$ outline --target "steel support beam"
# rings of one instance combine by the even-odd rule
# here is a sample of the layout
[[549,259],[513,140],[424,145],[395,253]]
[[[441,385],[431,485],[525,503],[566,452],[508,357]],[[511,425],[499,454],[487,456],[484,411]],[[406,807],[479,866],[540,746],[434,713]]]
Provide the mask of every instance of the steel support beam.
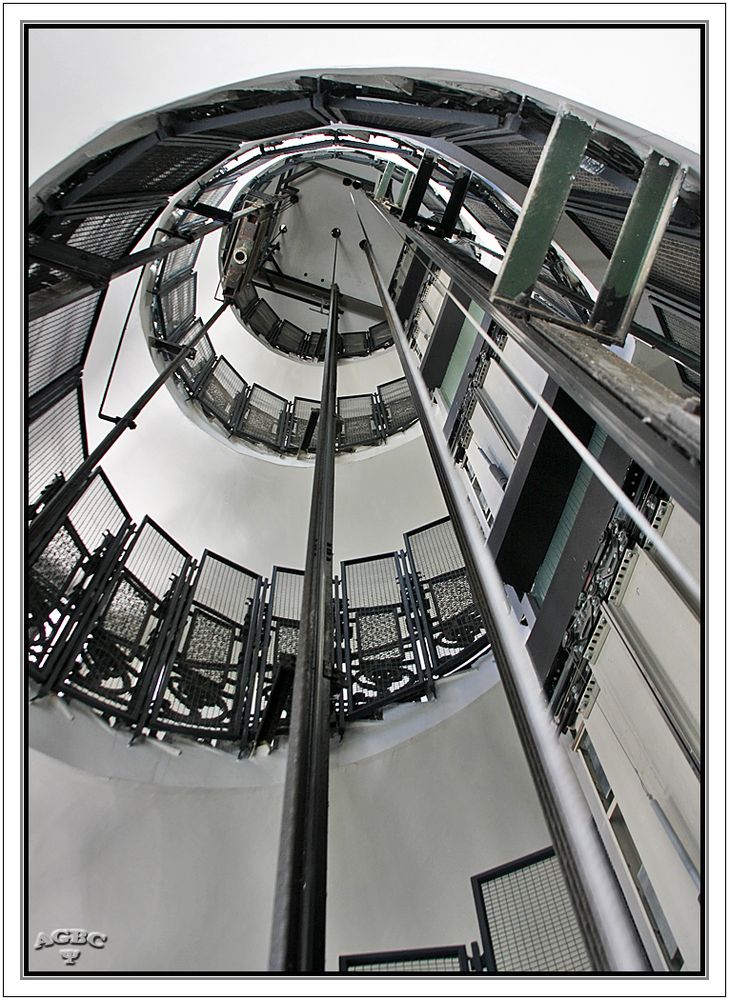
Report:
[[[183,248],[251,213],[260,210],[260,206],[251,206],[234,213],[226,213],[226,218],[197,226],[184,235],[173,235],[149,247],[114,260],[69,246],[58,241],[38,239],[31,244],[28,251],[29,257],[57,265],[69,273],[80,276],[98,286],[105,286],[112,278],[125,274],[150,263],[164,258],[176,250]],[[29,319],[34,319],[53,310],[49,304],[52,300],[48,299],[41,310],[33,310],[32,303]],[[191,205],[188,210],[197,214],[203,214]]]
[[550,725],[533,667],[505,603],[503,584],[462,487],[445,438],[437,422],[429,392],[407,344],[407,338],[366,238],[363,245],[421,424],[427,446],[466,565],[474,601],[486,625],[509,706],[525,754],[595,971],[646,971],[645,960],[623,900],[570,765]]
[[401,214],[402,222],[411,223],[415,221],[429,184],[436,163],[431,155],[424,154],[422,158],[413,182],[409,189],[408,197]]
[[590,336],[510,313],[491,300],[492,277],[488,271],[449,244],[416,229],[403,226],[387,212],[380,213],[405,239],[418,246],[422,255],[443,271],[523,348],[529,356],[601,426],[625,452],[635,459],[695,520],[700,521],[702,513],[700,420],[683,410],[684,400],[635,367],[618,357]]
[[589,323],[603,337],[609,337],[620,345],[624,342],[647,282],[661,240],[668,224],[683,177],[679,164],[653,151],[646,161],[607,268]]
[[492,296],[495,301],[521,301],[528,298],[539,276],[558,224],[561,218],[577,171],[592,131],[592,124],[563,109],[555,116],[554,123],[543,149],[501,266],[492,289]]
[[225,301],[192,338],[186,346],[188,350],[181,353],[166,366],[153,382],[118,421],[113,428],[81,464],[33,521],[28,530],[28,561],[30,565],[40,553],[83,491],[97,466],[113,445],[126,430],[135,426],[135,420],[158,391],[186,362],[189,350],[193,349],[230,304]]
[[[317,306],[326,305],[330,297],[327,289],[291,275],[284,274],[269,268],[259,268],[253,279],[253,285],[297,300]],[[338,307],[344,310],[358,313],[377,322],[383,321],[384,316],[379,305],[350,295],[340,294],[338,298]]]
[[270,970],[278,972],[323,972],[325,953],[327,847],[331,671],[333,651],[332,549],[334,502],[338,312],[338,289],[335,283],[331,288],[318,438],[312,490],[300,629],[295,671],[271,941]]
[[459,220],[461,210],[468,192],[471,179],[470,171],[460,171],[454,182],[449,200],[446,206],[440,223],[437,230],[439,236],[446,239],[452,236]]

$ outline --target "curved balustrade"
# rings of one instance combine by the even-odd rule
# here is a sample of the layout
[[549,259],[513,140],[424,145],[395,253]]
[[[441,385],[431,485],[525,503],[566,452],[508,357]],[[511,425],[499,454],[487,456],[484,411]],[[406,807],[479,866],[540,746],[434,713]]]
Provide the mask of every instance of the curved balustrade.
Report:
[[[148,517],[136,529],[104,473],[99,469],[30,569],[27,617],[29,670],[41,693],[56,692],[85,703],[105,717],[124,723],[135,733],[168,731],[200,740],[236,743],[243,749],[274,741],[286,731],[298,642],[303,576],[300,570],[274,566],[270,581],[206,549],[199,563]],[[333,592],[334,633],[331,725],[340,731],[349,719],[380,718],[385,705],[431,697],[437,678],[471,665],[488,647],[488,638],[473,602],[463,560],[448,518],[407,533],[402,551],[344,562]],[[36,516],[60,482],[59,478],[34,505],[30,515]]]
[[[197,402],[206,415],[217,420],[228,434],[268,448],[280,454],[297,454],[302,448],[309,415],[319,408],[319,400],[300,397],[289,400],[255,383],[248,383],[224,357],[216,354],[207,333],[195,347],[195,355],[181,370],[178,380],[189,397]],[[341,452],[369,445],[380,444],[393,434],[405,430],[418,421],[405,377],[376,386],[375,392],[339,397],[337,403],[338,429],[336,447]],[[200,328],[201,322],[196,316],[197,277],[192,268],[198,253],[191,248],[184,248],[165,259],[155,282],[152,294],[152,320],[156,339],[151,343],[167,360],[174,356],[174,351],[189,342]],[[252,306],[270,308],[253,293]],[[316,451],[315,433],[304,450]],[[351,344],[345,349],[355,353]]]
[[[396,91],[374,72],[357,73],[355,80],[324,71],[316,79],[298,74],[201,98],[115,126],[38,183],[31,194],[28,259],[28,457],[30,518],[87,455],[81,374],[110,279],[136,266],[130,255],[179,193],[204,178],[192,200],[215,209],[236,178],[223,167],[247,142],[258,163],[290,155],[292,161],[326,149],[378,152],[377,135],[414,166],[424,153],[434,158],[432,179],[452,192],[467,171],[463,205],[505,247],[514,226],[515,214],[488,178],[494,168],[524,186],[529,185],[554,118],[557,100],[516,91],[496,80],[464,80],[458,90],[438,80],[404,79]],[[207,553],[199,567],[151,521],[132,532],[129,515],[99,471],[30,570],[28,617],[31,677],[46,690],[60,690],[138,728],[167,728],[246,743],[285,724],[286,670],[295,638],[296,618],[271,610],[285,571],[272,575],[270,584],[235,567],[247,607],[221,606],[198,596],[200,573],[226,561]],[[376,715],[388,700],[419,696],[482,640],[459,564],[421,568],[414,531],[402,552],[378,560],[400,589],[351,606],[344,592],[363,570],[347,563],[336,598],[339,673],[333,686],[337,720],[357,712]],[[682,379],[697,386],[701,345],[700,210],[692,175],[681,189],[648,279],[647,294],[664,331],[648,342],[671,355],[683,354]],[[284,453],[299,452],[314,399],[285,400],[258,385],[249,385],[204,338],[179,375],[186,391],[226,430]],[[629,127],[601,120],[576,173],[565,213],[601,251],[611,252],[644,165]],[[398,379],[369,396],[340,399],[340,449],[373,442],[413,421]],[[155,311],[163,338],[183,346],[194,328],[195,261],[200,243],[175,249],[161,269]],[[582,291],[551,252],[548,277],[561,299],[584,307]],[[160,581],[148,579],[143,565],[148,545],[163,553],[171,575]],[[432,203],[426,223],[433,232],[452,232],[443,207]],[[205,217],[190,211],[172,216],[177,235]],[[212,636],[209,659],[201,656],[201,635]],[[444,139],[450,153],[436,152]]]

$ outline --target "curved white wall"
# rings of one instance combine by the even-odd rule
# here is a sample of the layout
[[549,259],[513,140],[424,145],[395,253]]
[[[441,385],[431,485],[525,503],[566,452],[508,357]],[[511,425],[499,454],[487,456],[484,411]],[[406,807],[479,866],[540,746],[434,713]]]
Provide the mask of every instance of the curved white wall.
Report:
[[[110,938],[104,950],[84,949],[77,971],[160,972],[262,971],[266,969],[282,794],[281,767],[264,783],[246,787],[188,787],[100,777],[32,749],[30,766],[29,939],[60,926],[105,931]],[[355,759],[357,741],[366,748],[372,728],[384,732],[386,725],[374,723],[348,733],[339,751],[334,747],[331,773],[327,969],[336,970],[339,953],[469,943],[479,937],[469,876],[547,845],[549,840],[501,689],[488,663],[467,677],[443,684],[439,698],[468,700],[480,686],[486,691],[437,724],[387,748]],[[55,949],[31,950],[31,969],[55,973],[66,970]],[[431,710],[431,704],[400,707],[401,719]],[[241,774],[258,766],[256,760],[233,765]],[[137,750],[118,747],[116,752],[134,755]],[[163,760],[182,761],[149,749]],[[283,752],[267,759],[285,761]],[[206,753],[215,768],[218,756]]]

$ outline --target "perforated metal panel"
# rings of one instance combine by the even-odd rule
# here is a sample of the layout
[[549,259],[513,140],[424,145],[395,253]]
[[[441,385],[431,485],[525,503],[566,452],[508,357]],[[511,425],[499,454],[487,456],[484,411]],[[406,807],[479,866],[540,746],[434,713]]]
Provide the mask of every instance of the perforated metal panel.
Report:
[[568,893],[564,877],[553,850],[549,849],[473,877],[472,884],[487,962],[492,971],[519,973],[593,972],[578,921]]
[[[666,233],[661,241],[648,278],[648,286],[664,290],[677,297],[696,304],[701,298],[701,249],[699,240],[683,239],[671,233]],[[608,257],[613,253],[621,227],[621,220],[572,211],[569,214]]]
[[340,339],[340,356],[344,357],[365,356],[370,353],[370,343],[368,330],[341,334]]
[[287,728],[290,709],[290,691],[298,646],[304,579],[303,571],[274,566],[273,571],[267,609],[262,651],[257,669],[249,687],[243,736],[243,743],[251,743],[259,731],[275,685],[284,682],[285,696],[276,709],[277,718],[268,721],[272,735],[283,732]]
[[392,335],[390,331],[389,326],[386,321],[374,325],[369,328],[369,335],[372,349],[375,350],[389,346],[393,343]]
[[377,716],[384,705],[395,701],[420,700],[426,692],[427,677],[416,651],[409,601],[405,592],[400,561],[397,553],[388,553],[381,556],[342,563],[342,594],[347,692],[347,717]]
[[499,141],[488,140],[480,141],[468,141],[467,148],[472,150],[482,159],[492,164],[504,173],[526,185],[530,183],[541,154],[542,146],[522,137],[515,137],[509,140]]
[[219,207],[235,186],[236,182],[236,180],[216,183],[207,188],[195,198],[195,203],[197,203],[215,207]]
[[683,240],[670,233],[666,233],[660,243],[648,281],[650,285],[664,289],[674,295],[698,303],[701,299],[702,282],[701,247],[699,240]]
[[448,673],[472,660],[487,648],[488,640],[482,620],[475,606],[462,555],[450,520],[446,518],[405,535],[408,557],[413,573],[416,596],[424,624],[427,643],[433,661],[432,668],[435,675]]
[[497,201],[487,202],[476,197],[468,197],[465,201],[465,207],[484,228],[488,232],[493,234],[504,246],[508,243],[516,221],[516,215],[505,208],[500,212]]
[[176,139],[167,139],[143,151],[140,155],[92,188],[90,194],[95,197],[127,194],[137,192],[154,192],[172,194],[186,186],[197,177],[208,170],[225,157],[235,147],[232,142],[228,150],[221,148],[220,143],[213,143],[202,140]]
[[[206,333],[197,343],[194,348],[195,352],[194,358],[188,358],[180,368],[177,376],[192,395],[204,378],[216,356],[211,341]],[[178,342],[182,345],[190,343],[199,332],[203,324],[197,319],[194,324],[178,337]]]
[[170,287],[164,284],[159,287],[157,298],[165,337],[171,340],[175,340],[175,331],[184,326],[195,316],[196,308],[196,289],[197,275],[193,272]]
[[347,121],[353,124],[371,126],[378,128],[401,132],[406,134],[431,136],[436,132],[441,131],[445,128],[452,130],[468,128],[474,126],[457,122],[456,112],[452,121],[444,122],[425,115],[421,117],[400,114],[389,112],[387,103],[382,102],[383,111],[374,113],[369,109],[365,111],[347,109],[344,113]]
[[190,271],[195,265],[201,246],[201,241],[197,240],[172,252],[163,260],[161,271],[161,281],[166,282],[170,282],[185,272]]
[[189,571],[190,557],[153,522],[145,518],[137,532],[112,585],[108,589],[92,629],[73,652],[72,662],[64,669],[62,689],[67,695],[84,701],[110,714],[133,720],[143,711],[147,692],[153,688],[164,650],[165,623],[172,620],[177,609],[181,583]]
[[406,429],[417,421],[417,414],[405,377],[378,386],[378,394],[382,403],[385,434],[391,434]]
[[278,448],[282,446],[286,423],[287,401],[282,397],[254,384],[248,396],[240,419],[235,431],[242,436]]
[[111,259],[119,259],[133,248],[161,211],[162,204],[155,206],[146,205],[121,209],[93,210],[83,217],[77,214],[55,217],[48,223],[44,234],[47,238],[60,240],[73,247]]
[[28,569],[26,611],[29,671],[36,680],[45,678],[48,655],[61,632],[69,628],[84,588],[98,568],[96,556],[110,536],[115,535],[129,524],[129,515],[102,471],[97,470],[81,496],[71,508],[56,532]]
[[[294,397],[288,427],[286,448],[290,451],[298,451],[301,446],[311,413],[320,408],[320,401],[306,398]],[[314,452],[318,438],[318,421],[310,443],[309,450]]]
[[301,111],[277,115],[240,123],[233,126],[227,126],[220,132],[228,135],[250,140],[277,136],[293,132],[304,131],[316,127],[322,127],[321,120],[312,112]]
[[81,363],[88,342],[94,328],[103,293],[97,289],[89,295],[29,323],[28,328],[28,393],[30,397],[53,381]]
[[240,721],[253,658],[257,651],[258,606],[262,581],[260,577],[206,550],[197,574],[189,608],[181,631],[175,656],[162,684],[149,725],[153,729],[170,729],[205,738],[236,739],[240,736]]
[[271,307],[263,300],[259,298],[256,301],[254,306],[246,312],[245,322],[252,332],[269,340],[272,339],[276,328],[279,322],[279,317]]
[[340,429],[337,441],[340,450],[347,450],[358,446],[375,442],[383,438],[374,396],[370,394],[358,395],[339,397],[337,404],[337,411],[340,422]]
[[86,456],[83,403],[80,388],[75,388],[54,404],[30,425],[28,431],[28,502],[34,502],[43,488],[60,472],[68,479]]
[[285,319],[281,324],[275,336],[275,347],[284,352],[298,355],[301,354],[308,336],[304,330]]
[[224,357],[219,357],[199,393],[198,398],[203,408],[217,417],[227,428],[232,430],[235,426],[235,418],[247,387],[246,382]]

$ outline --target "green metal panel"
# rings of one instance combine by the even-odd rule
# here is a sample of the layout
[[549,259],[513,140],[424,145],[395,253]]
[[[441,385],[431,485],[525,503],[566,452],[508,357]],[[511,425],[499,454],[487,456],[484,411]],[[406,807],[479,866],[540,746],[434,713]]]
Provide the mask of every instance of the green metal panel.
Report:
[[679,164],[654,151],[647,158],[616,243],[595,305],[589,322],[598,334],[623,343],[644,288],[661,239],[668,223],[682,178],[682,173]]
[[395,163],[390,160],[385,167],[383,172],[378,181],[374,194],[374,198],[380,200],[384,199],[387,195],[395,168]]
[[515,301],[528,297],[538,278],[571,189],[574,176],[579,167],[583,154],[592,131],[592,125],[569,111],[564,110],[558,113],[543,149],[523,206],[492,289],[492,300]]
[[478,336],[477,325],[481,323],[485,314],[483,309],[471,301],[468,311],[474,323],[465,318],[440,388],[441,393],[450,408],[455,397],[474,345]]
[[411,172],[407,172],[400,187],[400,189],[396,199],[396,203],[399,207],[403,206],[411,188],[415,175]]

